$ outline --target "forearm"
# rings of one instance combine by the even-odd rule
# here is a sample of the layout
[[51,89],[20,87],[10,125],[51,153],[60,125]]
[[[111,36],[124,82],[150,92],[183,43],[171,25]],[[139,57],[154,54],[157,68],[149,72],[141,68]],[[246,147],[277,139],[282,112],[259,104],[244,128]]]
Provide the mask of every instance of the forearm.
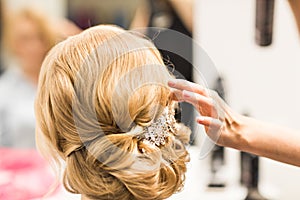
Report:
[[300,132],[295,131],[290,129],[266,123],[250,118],[246,117],[242,117],[240,126],[242,126],[237,130],[240,130],[240,134],[242,139],[242,145],[236,145],[237,149],[248,152],[282,162],[298,166],[300,166]]
[[150,18],[150,14],[151,14],[149,9],[150,9],[148,4],[145,0],[139,2],[139,5],[134,16],[130,25],[130,29],[133,29],[144,28],[148,26]]
[[170,2],[173,6],[176,11],[183,21],[187,29],[192,32],[193,30],[193,21],[194,15],[193,17],[194,11],[193,13],[194,7],[194,0],[169,0]]
[[294,14],[297,24],[299,32],[300,34],[300,4],[299,0],[289,0],[290,5]]
[[209,137],[219,145],[232,148],[265,157],[282,162],[298,166],[300,167],[300,132],[299,132],[282,127],[266,123],[240,115],[235,112],[218,96],[216,92],[208,92],[200,85],[183,80],[178,79],[169,81],[168,84],[172,89],[171,99],[178,101],[184,101],[192,104],[199,112],[201,116],[197,117],[196,121],[205,127],[206,132]]

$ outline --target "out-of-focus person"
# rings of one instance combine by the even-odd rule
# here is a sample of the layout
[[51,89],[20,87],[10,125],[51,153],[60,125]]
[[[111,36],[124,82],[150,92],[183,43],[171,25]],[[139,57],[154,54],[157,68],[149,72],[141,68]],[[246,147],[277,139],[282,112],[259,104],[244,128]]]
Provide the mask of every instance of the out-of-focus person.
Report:
[[5,71],[0,78],[0,146],[19,148],[35,148],[35,120],[33,107],[40,68],[43,60],[49,50],[59,41],[69,35],[75,34],[74,27],[65,21],[60,22],[55,25],[47,17],[35,10],[26,8],[14,13],[10,13],[10,15],[6,15],[3,28],[3,38],[4,48],[9,58],[9,62],[5,62]]
[[56,40],[54,31],[50,28],[46,18],[40,14],[32,10],[24,9],[15,14],[5,17],[3,39],[5,49],[8,53],[10,58],[6,65],[6,69],[0,80],[0,142],[1,146],[24,148],[31,148],[35,147],[35,122],[33,106],[40,67],[47,52],[55,44]]
[[55,21],[33,9],[23,9],[16,12],[4,15],[3,37],[4,49],[6,53],[5,71],[0,77],[0,155],[0,195],[0,200],[12,199],[17,200],[40,198],[49,191],[54,180],[53,176],[46,161],[43,160],[35,148],[35,127],[34,102],[39,74],[42,63],[48,51],[57,43],[69,36],[81,32],[76,26],[67,20],[59,19]]

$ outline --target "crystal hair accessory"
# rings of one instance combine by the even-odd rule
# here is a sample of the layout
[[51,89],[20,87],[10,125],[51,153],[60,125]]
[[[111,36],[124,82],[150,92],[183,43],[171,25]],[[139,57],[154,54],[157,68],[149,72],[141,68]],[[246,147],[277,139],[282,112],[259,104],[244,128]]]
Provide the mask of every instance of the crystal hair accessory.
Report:
[[150,126],[144,127],[144,131],[145,140],[149,141],[150,143],[155,145],[159,147],[165,145],[167,141],[167,139],[170,135],[170,133],[173,134],[178,130],[176,121],[174,117],[175,112],[167,107],[166,107],[160,117],[153,121]]

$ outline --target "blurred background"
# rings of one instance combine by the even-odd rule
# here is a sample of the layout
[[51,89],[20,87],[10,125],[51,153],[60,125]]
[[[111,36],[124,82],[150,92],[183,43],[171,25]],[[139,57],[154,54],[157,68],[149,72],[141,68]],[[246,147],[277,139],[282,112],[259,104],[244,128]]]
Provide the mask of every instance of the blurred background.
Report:
[[[35,149],[34,129],[35,127],[33,105],[39,69],[42,61],[47,52],[54,44],[91,26],[104,23],[113,23],[128,29],[144,27],[144,33],[148,35],[159,48],[160,42],[167,40],[171,51],[161,50],[162,55],[168,63],[172,63],[178,72],[178,77],[196,81],[199,79],[197,70],[204,74],[209,87],[217,90],[233,109],[241,113],[266,121],[297,129],[300,135],[300,90],[300,48],[299,33],[295,17],[300,17],[300,4],[298,0],[131,0],[83,0],[1,0],[1,37],[0,114],[0,174],[0,199],[37,199],[50,188],[53,177],[45,162],[34,162],[40,158]],[[181,193],[175,195],[170,199],[228,199],[232,200],[237,199],[286,199],[295,200],[299,198],[300,169],[295,167],[226,148],[216,147],[203,159],[199,159],[199,145],[203,139],[203,132],[192,123],[194,118],[190,113],[194,111],[190,106],[183,104],[179,119],[197,131],[197,135],[193,135],[190,150],[192,160],[189,165],[185,188]],[[158,33],[153,29],[146,29],[145,27],[153,27],[166,28],[180,32],[194,39],[195,42],[170,38],[168,30]],[[68,193],[60,188],[50,199],[80,199],[80,196]],[[41,186],[38,192],[29,187],[25,188],[27,180],[35,180],[34,184]],[[203,62],[203,52],[200,45],[211,59],[208,63]],[[47,181],[38,181],[38,177],[47,174]],[[182,50],[185,59],[173,53]],[[188,61],[193,61],[194,66],[200,66],[196,71]],[[24,175],[34,171],[31,178]]]

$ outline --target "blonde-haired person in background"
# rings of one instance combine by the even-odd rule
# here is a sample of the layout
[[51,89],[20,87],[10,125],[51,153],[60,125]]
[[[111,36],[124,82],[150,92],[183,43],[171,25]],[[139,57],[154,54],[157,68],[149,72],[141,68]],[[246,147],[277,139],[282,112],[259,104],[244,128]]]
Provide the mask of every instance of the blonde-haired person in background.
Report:
[[56,41],[55,34],[51,27],[50,27],[46,17],[33,10],[25,9],[5,16],[3,31],[3,37],[4,49],[10,57],[6,62],[6,69],[4,73],[0,78],[0,136],[0,145],[2,146],[18,148],[35,148],[34,132],[35,126],[34,110],[33,108],[39,71],[43,60],[48,50],[55,45]]
[[39,72],[43,60],[49,50],[66,35],[61,33],[70,33],[66,26],[60,27],[56,22],[54,30],[49,18],[38,11],[31,9],[24,9],[9,13],[9,9],[4,9],[3,40],[4,46],[3,50],[9,55],[5,63],[6,65],[5,72],[0,77],[0,176],[1,183],[0,186],[0,199],[11,199],[18,200],[38,198],[42,197],[49,189],[54,179],[48,165],[40,156],[35,148],[35,129],[34,102],[36,91]]
[[174,116],[174,104],[170,98],[170,90],[166,83],[172,78],[158,51],[150,41],[138,35],[114,26],[102,25],[90,28],[78,35],[71,37],[57,45],[50,51],[43,64],[39,79],[38,92],[35,105],[37,121],[37,144],[39,148],[48,158],[58,164],[63,162],[64,170],[63,182],[66,189],[73,193],[82,194],[82,199],[125,200],[141,199],[146,200],[156,200],[165,199],[182,189],[189,155],[185,147],[189,140],[190,130],[185,126],[176,122]]
[[[53,27],[53,22],[45,15],[34,9],[25,8],[14,12],[5,12],[3,27],[3,38],[4,49],[7,55],[5,71],[0,77],[0,146],[19,148],[35,148],[34,132],[35,134],[34,101],[39,72],[44,58],[49,50],[59,41],[65,38],[67,34],[72,35],[76,33],[74,26],[60,26],[61,23],[57,23]],[[72,29],[72,33],[67,29]]]

